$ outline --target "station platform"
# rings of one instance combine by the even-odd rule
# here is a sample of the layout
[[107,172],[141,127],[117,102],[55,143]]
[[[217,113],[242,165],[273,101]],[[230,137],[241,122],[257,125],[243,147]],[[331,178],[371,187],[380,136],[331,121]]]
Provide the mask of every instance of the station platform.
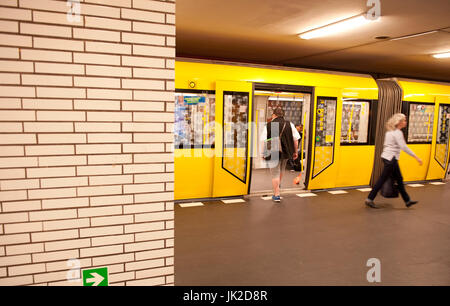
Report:
[[[378,209],[368,208],[363,204],[368,192],[354,189],[332,194],[326,191],[303,197],[293,194],[286,194],[279,204],[257,197],[225,203],[221,201],[197,203],[183,207],[176,205],[175,222],[175,257],[176,285],[227,286],[363,285],[450,285],[450,202],[450,183],[440,185],[427,183],[407,186],[407,190],[412,199],[420,201],[416,206],[407,209],[401,199],[386,199],[379,195],[374,201],[382,207]],[[370,269],[366,262],[371,258],[378,258],[381,264],[381,283],[368,283],[367,273]]]

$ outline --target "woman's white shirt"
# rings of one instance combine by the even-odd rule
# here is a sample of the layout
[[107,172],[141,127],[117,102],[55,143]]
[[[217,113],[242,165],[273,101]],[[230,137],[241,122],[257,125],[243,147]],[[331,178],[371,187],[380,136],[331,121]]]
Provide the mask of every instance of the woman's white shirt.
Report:
[[400,153],[402,150],[411,156],[416,157],[415,153],[408,147],[404,138],[403,132],[398,129],[392,131],[388,131],[385,136],[384,147],[383,152],[381,156],[382,158],[390,161],[395,157],[398,161],[400,157]]

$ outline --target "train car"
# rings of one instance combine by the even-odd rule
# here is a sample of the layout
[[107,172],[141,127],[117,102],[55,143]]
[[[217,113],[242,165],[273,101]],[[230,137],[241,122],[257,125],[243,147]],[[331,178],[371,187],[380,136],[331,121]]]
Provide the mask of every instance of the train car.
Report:
[[445,178],[449,160],[449,134],[450,112],[450,86],[427,82],[399,79],[399,84],[403,90],[403,113],[408,117],[408,126],[405,134],[408,145],[424,162],[424,166],[419,166],[415,160],[403,152],[401,153],[400,164],[401,168],[405,170],[403,174],[405,181],[409,182],[431,180],[437,180]]
[[[294,124],[302,136],[299,146],[303,158],[300,169],[292,169],[285,174],[282,189],[301,189],[316,190],[369,185],[374,161],[379,89],[375,80],[369,75],[235,63],[181,59],[176,62],[174,139],[175,145],[175,200],[223,198],[270,192],[271,186],[266,164],[261,157],[261,134],[275,107],[280,106],[285,112],[285,118]],[[407,133],[408,141],[412,147],[426,163],[421,169],[414,165],[408,157],[402,157],[401,163],[406,181],[416,181],[444,179],[448,163],[448,133],[450,86],[401,79],[398,83],[404,91],[404,109],[412,123]],[[303,181],[297,187],[291,183],[300,173]]]

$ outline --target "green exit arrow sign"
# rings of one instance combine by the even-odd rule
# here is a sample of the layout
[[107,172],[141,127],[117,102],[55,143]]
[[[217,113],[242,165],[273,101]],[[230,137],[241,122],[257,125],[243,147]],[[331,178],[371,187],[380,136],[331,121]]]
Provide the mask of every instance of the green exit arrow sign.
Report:
[[103,268],[88,269],[82,270],[83,282],[83,286],[108,286],[109,284],[108,275],[108,271],[107,267],[101,267]]

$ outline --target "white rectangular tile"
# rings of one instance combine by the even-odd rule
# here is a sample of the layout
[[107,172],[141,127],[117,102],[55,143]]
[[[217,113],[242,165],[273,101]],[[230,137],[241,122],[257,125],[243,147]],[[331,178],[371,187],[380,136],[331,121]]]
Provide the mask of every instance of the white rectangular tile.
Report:
[[362,189],[357,189],[358,191],[363,192],[369,192],[373,189],[369,188],[360,188]]
[[346,194],[349,192],[342,190],[336,190],[332,191],[328,191],[328,193],[335,195],[342,194]]
[[189,207],[205,206],[204,205],[204,204],[200,202],[193,202],[191,203],[187,203],[179,204],[179,206],[184,208]]
[[221,201],[225,204],[242,203],[245,203],[245,200],[241,199],[232,199],[228,200],[223,200]]
[[439,182],[432,182],[429,184],[434,185],[444,185],[447,183]]
[[417,188],[418,187],[424,187],[424,185],[422,184],[410,184],[406,186]]
[[317,196],[317,194],[311,193],[303,193],[301,194],[297,194],[298,197],[313,197]]

